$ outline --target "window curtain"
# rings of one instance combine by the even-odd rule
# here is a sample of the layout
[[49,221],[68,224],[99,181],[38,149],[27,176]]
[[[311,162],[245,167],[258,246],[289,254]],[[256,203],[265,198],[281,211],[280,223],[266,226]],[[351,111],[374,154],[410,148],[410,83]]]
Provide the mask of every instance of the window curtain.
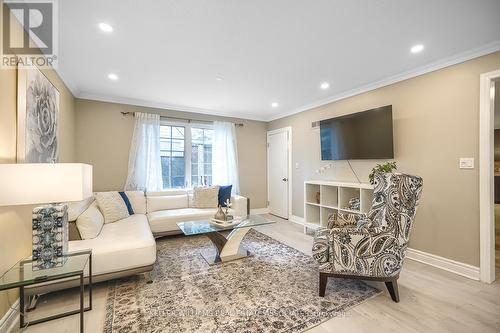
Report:
[[153,114],[134,112],[135,119],[135,123],[133,136],[129,154],[128,173],[125,190],[133,190],[158,191],[163,189],[160,150],[160,116],[157,114]]
[[239,184],[238,165],[237,143],[235,127],[235,123],[214,121],[214,133],[212,159],[213,185],[232,185],[232,194],[240,194]]

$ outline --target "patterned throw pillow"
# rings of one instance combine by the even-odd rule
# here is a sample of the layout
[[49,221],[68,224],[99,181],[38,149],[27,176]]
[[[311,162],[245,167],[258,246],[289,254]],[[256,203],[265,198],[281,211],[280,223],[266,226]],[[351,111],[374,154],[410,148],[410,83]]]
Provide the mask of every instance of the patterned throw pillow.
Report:
[[210,187],[195,187],[193,195],[193,206],[197,208],[218,208],[218,202],[219,186],[212,186]]
[[104,217],[104,223],[111,223],[125,218],[129,216],[129,211],[121,195],[117,192],[98,192],[95,196],[98,206],[100,210]]

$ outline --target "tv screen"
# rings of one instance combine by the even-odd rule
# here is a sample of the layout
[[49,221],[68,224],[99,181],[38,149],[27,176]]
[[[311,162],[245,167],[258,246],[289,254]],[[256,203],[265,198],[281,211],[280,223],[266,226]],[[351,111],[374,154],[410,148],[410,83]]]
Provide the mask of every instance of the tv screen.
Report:
[[366,111],[320,121],[321,156],[322,160],[376,159],[390,159],[394,157],[393,142],[392,105],[382,107]]

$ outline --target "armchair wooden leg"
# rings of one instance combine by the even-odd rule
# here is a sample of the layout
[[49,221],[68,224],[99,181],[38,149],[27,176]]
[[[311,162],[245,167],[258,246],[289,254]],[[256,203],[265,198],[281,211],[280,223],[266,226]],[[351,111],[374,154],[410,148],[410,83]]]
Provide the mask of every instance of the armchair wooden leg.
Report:
[[319,281],[319,295],[320,297],[324,297],[325,295],[326,287],[328,279],[328,275],[320,272]]
[[393,301],[397,303],[398,301],[399,303],[399,294],[398,290],[397,279],[390,281],[386,281],[385,284],[388,290]]

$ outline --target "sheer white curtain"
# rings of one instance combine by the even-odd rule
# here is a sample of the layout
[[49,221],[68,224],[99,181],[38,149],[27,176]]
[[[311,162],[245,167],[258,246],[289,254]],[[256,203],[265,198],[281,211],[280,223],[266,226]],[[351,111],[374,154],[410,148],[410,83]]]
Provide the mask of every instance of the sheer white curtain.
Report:
[[232,194],[240,194],[239,185],[238,164],[237,143],[235,127],[235,124],[228,122],[224,122],[214,121],[214,133],[212,159],[213,185],[232,185]]
[[135,112],[135,126],[129,156],[128,175],[125,187],[126,190],[137,190],[158,191],[163,189],[160,150],[160,116],[156,114],[141,113]]

